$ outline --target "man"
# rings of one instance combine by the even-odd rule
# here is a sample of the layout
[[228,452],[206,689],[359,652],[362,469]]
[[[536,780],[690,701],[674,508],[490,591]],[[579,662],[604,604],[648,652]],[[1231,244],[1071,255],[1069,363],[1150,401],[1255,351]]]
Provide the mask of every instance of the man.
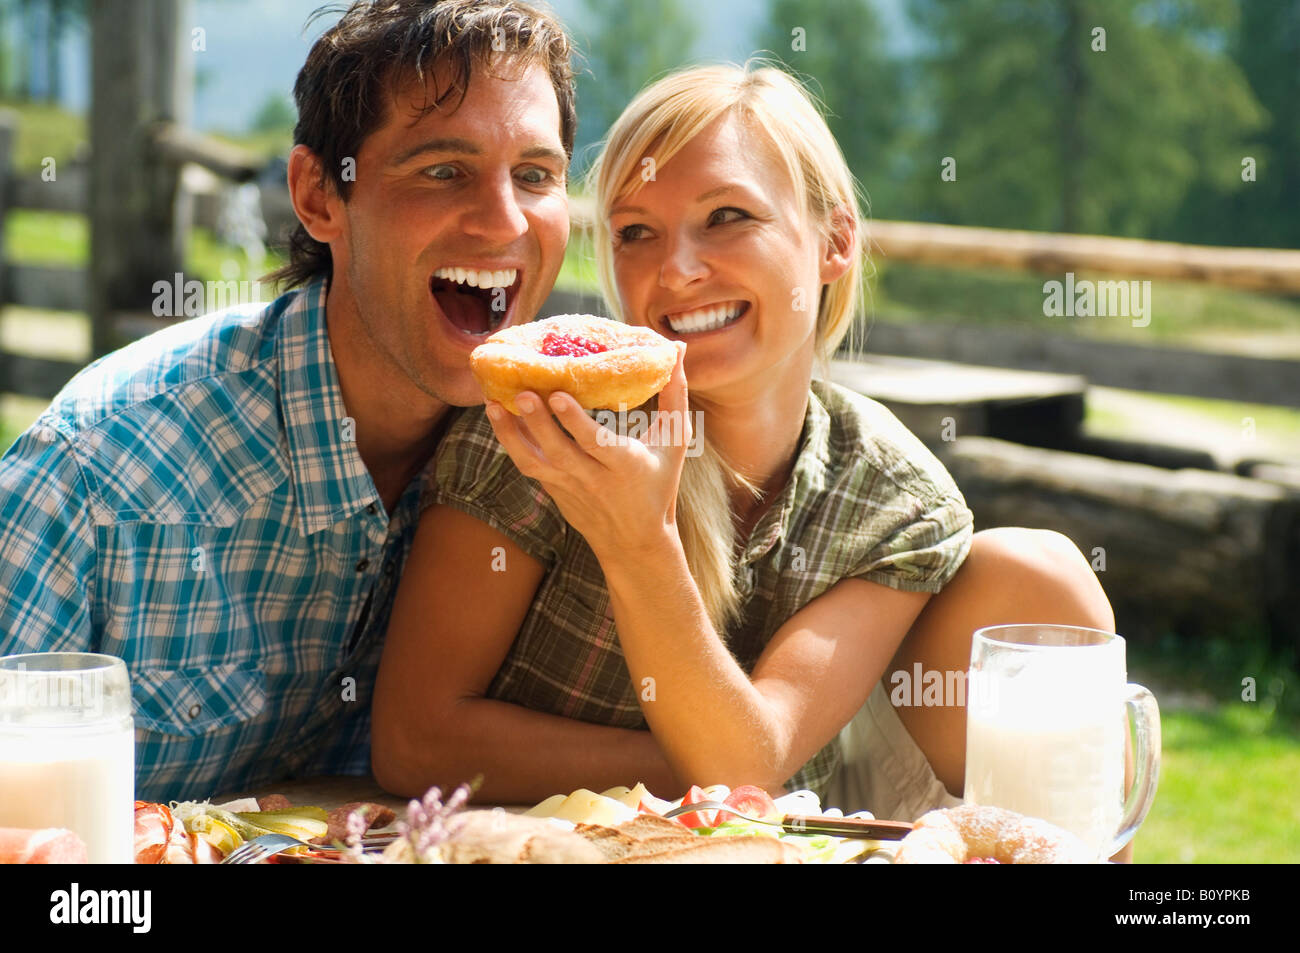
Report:
[[200,798],[289,776],[367,771],[370,695],[393,590],[416,523],[422,473],[453,408],[482,401],[468,369],[468,353],[490,330],[533,319],[560,268],[568,231],[565,177],[576,125],[568,39],[554,18],[508,0],[366,0],[356,3],[313,47],[294,87],[299,116],[288,181],[301,226],[291,238],[291,263],[276,275],[293,289],[267,306],[236,309],[175,326],[106,357],[78,374],[0,462],[0,655],[39,651],[97,651],[123,657],[131,672],[137,733],[137,797]]

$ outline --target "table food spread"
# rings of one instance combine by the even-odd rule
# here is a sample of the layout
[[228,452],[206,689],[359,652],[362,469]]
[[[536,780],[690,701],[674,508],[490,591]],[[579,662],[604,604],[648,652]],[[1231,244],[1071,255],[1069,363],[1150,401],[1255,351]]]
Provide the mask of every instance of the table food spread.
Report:
[[[437,787],[399,812],[379,801],[350,801],[329,809],[273,794],[223,801],[135,802],[135,862],[141,864],[218,864],[248,840],[269,834],[287,835],[299,844],[267,860],[276,863],[589,863],[636,864],[745,863],[1088,863],[1087,850],[1077,837],[1047,823],[998,808],[967,806],[927,814],[914,825],[879,823],[888,839],[838,836],[813,830],[811,822],[843,817],[835,808],[823,810],[815,793],[802,791],[774,798],[757,786],[692,788],[677,801],[662,800],[640,784],[597,792],[583,789],[550,797],[520,814],[504,808],[469,808],[470,786],[463,785],[444,801]],[[0,829],[0,863],[85,862],[85,846],[71,831],[20,831]],[[871,820],[869,812],[849,816]]]

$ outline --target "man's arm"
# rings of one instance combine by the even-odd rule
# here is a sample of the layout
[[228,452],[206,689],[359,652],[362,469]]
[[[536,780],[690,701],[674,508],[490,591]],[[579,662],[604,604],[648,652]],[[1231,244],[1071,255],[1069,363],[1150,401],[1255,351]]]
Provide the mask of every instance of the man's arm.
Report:
[[98,639],[92,628],[91,606],[96,565],[95,534],[87,485],[65,436],[42,420],[23,434],[0,461],[0,655],[53,651],[96,651]]

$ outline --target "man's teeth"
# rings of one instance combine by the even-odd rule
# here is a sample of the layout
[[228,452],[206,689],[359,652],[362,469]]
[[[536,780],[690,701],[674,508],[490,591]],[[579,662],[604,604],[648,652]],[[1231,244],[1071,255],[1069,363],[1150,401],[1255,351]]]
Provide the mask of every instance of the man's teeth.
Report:
[[717,329],[739,316],[744,307],[740,301],[728,304],[711,306],[670,316],[668,320],[673,331],[677,333],[691,333]]
[[444,279],[478,288],[488,288],[509,287],[514,284],[517,276],[517,269],[508,269],[496,271],[479,270],[456,267],[446,267],[435,270],[434,278]]

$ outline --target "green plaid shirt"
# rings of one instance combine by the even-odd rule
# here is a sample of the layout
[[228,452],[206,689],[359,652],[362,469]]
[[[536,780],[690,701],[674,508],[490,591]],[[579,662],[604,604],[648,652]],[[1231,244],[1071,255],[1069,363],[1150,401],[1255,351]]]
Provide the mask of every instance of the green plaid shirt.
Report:
[[[747,674],[778,629],[799,610],[843,578],[858,577],[900,590],[937,592],[952,577],[969,551],[973,519],[952,479],[933,456],[884,406],[836,385],[815,380],[812,385],[795,468],[784,490],[753,530],[735,570],[744,599],[743,619],[724,635],[729,648]],[[497,441],[480,408],[463,414],[441,443],[422,504],[446,503],[496,528],[547,568],[518,636],[488,690],[488,697],[567,717],[624,728],[647,728],[619,643],[601,567],[580,533],[571,530],[541,485],[519,473]],[[790,789],[809,788],[820,793],[840,761],[838,737],[821,749],[787,784]]]

